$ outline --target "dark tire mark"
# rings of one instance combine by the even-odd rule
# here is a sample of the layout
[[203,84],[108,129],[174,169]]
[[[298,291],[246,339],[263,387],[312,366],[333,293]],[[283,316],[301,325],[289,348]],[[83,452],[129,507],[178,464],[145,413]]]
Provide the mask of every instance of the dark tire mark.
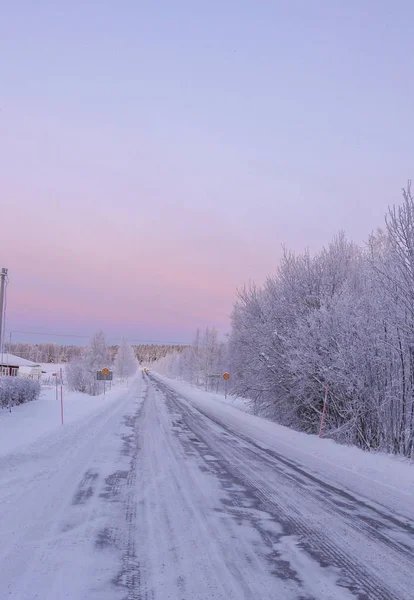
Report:
[[109,475],[105,480],[105,484],[104,488],[100,493],[100,497],[112,502],[116,502],[119,501],[121,492],[125,483],[128,477],[128,471],[123,471],[119,470]]
[[[233,500],[223,510],[234,512],[235,519],[248,519],[272,550],[268,557],[275,567],[275,575],[295,579],[295,574],[287,563],[283,561],[277,549],[277,543],[285,536],[296,536],[299,540],[298,546],[302,548],[323,567],[334,567],[343,574],[337,584],[349,590],[360,600],[396,600],[395,594],[374,578],[356,561],[357,557],[350,557],[321,531],[311,527],[297,515],[288,514],[278,502],[277,497],[243,468],[239,456],[235,461],[235,442],[241,441],[240,452],[251,460],[267,465],[286,477],[303,493],[316,495],[314,488],[321,494],[332,512],[340,513],[347,520],[347,524],[357,530],[363,529],[364,534],[384,544],[405,558],[412,558],[412,551],[407,545],[388,537],[387,531],[397,529],[406,535],[414,533],[413,525],[368,504],[349,493],[326,482],[305,471],[302,467],[273,451],[266,449],[238,432],[233,431],[198,408],[192,405],[190,409],[180,401],[180,396],[162,382],[150,376],[151,383],[164,395],[175,415],[181,415],[174,423],[189,430],[190,435],[181,441],[190,453],[198,452],[204,459],[208,469],[214,471],[226,489],[230,491]],[[248,507],[248,501],[256,511],[264,511],[283,527],[283,535],[270,533],[260,520],[252,518],[250,509],[243,512],[243,506]],[[206,424],[205,419],[212,421],[222,429],[226,435],[215,435]],[[236,485],[243,491],[234,493],[231,488]],[[210,460],[205,454],[217,456],[217,460]],[[357,513],[362,509],[364,514]]]
[[106,549],[114,546],[116,539],[115,533],[110,527],[106,527],[99,531],[97,537],[95,541],[95,547],[100,550]]
[[84,505],[93,495],[99,474],[98,472],[92,469],[88,469],[85,473],[73,497],[72,501],[72,505]]
[[120,567],[112,582],[115,587],[123,590],[123,600],[147,600],[148,596],[146,591],[142,590],[141,569],[136,550],[136,542],[138,534],[136,524],[137,501],[136,496],[137,463],[140,449],[139,442],[139,419],[145,403],[146,397],[133,415],[127,415],[124,419],[124,425],[129,429],[128,433],[122,436],[121,456],[129,458],[128,470],[118,470],[108,476],[105,480],[105,487],[101,492],[100,496],[109,502],[117,502],[121,504],[124,524],[120,531],[114,532],[109,528],[105,528],[100,531],[95,541],[95,547],[101,550],[115,545],[120,547],[121,556]]

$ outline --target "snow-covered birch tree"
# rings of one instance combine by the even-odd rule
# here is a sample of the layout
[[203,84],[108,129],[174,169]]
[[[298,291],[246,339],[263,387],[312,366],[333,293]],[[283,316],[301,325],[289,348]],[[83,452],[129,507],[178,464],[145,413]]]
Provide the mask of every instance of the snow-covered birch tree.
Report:
[[117,354],[115,355],[114,366],[115,373],[122,381],[130,377],[136,372],[137,368],[137,361],[134,350],[130,344],[129,344],[124,338],[118,348]]

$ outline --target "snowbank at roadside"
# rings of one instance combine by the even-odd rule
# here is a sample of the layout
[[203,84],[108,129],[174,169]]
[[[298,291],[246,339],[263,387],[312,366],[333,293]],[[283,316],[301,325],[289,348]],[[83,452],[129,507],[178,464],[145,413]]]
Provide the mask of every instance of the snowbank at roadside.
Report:
[[412,461],[383,453],[367,452],[355,447],[340,445],[329,439],[321,439],[317,436],[295,431],[263,418],[245,412],[248,408],[245,401],[233,402],[232,397],[225,400],[223,396],[199,390],[187,383],[170,379],[153,372],[154,376],[164,382],[201,411],[225,426],[245,436],[264,449],[272,451],[301,467],[308,473],[356,496],[370,504],[378,504],[382,507],[410,519],[414,519],[414,465]]
[[[40,438],[61,428],[60,387],[58,391],[58,399],[56,399],[56,391],[54,387],[44,387],[38,400],[12,408],[11,413],[6,409],[0,410],[0,456],[10,453],[36,441]],[[64,424],[68,425],[102,409],[109,404],[114,402],[127,391],[127,386],[119,384],[105,395],[91,396],[78,392],[69,391],[64,387],[63,396],[64,418]]]

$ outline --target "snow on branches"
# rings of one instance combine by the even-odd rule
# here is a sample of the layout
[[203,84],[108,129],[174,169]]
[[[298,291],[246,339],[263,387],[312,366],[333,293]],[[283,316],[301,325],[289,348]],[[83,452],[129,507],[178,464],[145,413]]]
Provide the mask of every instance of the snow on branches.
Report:
[[285,251],[277,272],[259,289],[252,285],[240,291],[233,310],[229,350],[232,362],[234,392],[252,399],[256,411],[289,426],[312,433],[317,433],[322,412],[325,386],[329,385],[325,433],[341,442],[355,444],[366,449],[381,449],[410,457],[414,456],[414,204],[410,186],[403,193],[402,206],[390,208],[386,220],[386,227],[372,235],[366,248],[359,248],[340,233],[329,246],[312,257],[308,252],[298,255]]

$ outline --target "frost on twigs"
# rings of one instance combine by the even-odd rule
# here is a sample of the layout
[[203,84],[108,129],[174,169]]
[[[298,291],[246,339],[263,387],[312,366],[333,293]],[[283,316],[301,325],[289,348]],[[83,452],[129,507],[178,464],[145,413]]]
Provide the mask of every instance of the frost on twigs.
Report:
[[27,378],[13,377],[8,376],[4,377],[0,377],[0,406],[3,408],[8,408],[29,402],[35,400],[39,397],[41,388],[38,382]]

